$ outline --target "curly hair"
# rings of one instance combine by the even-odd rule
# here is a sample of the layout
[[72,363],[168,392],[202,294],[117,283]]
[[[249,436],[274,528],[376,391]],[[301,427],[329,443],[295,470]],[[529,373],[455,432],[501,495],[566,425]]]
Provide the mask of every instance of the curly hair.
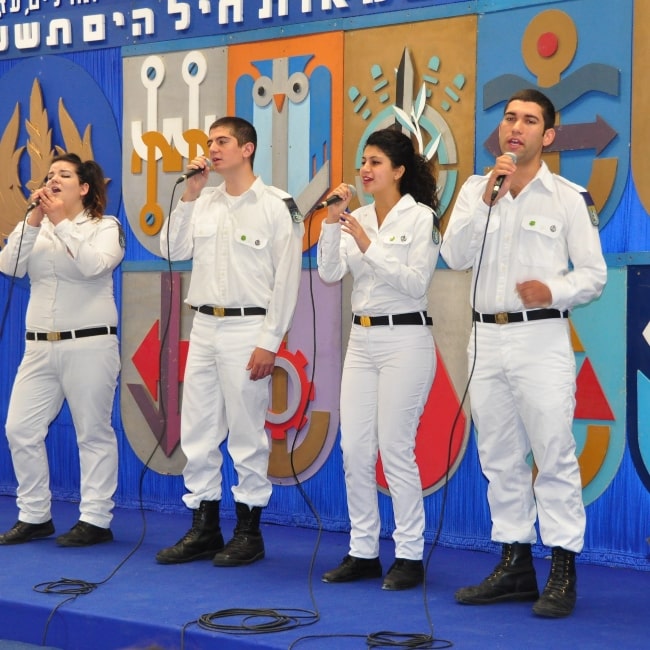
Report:
[[389,127],[374,132],[367,138],[365,146],[371,145],[380,149],[390,160],[394,167],[404,166],[405,170],[400,180],[400,195],[409,194],[418,202],[427,205],[437,214],[439,204],[436,181],[430,162],[417,152],[410,138],[396,127]]
[[87,183],[89,188],[87,194],[82,197],[82,202],[85,209],[92,219],[97,220],[103,218],[107,203],[107,196],[106,183],[103,170],[99,164],[92,160],[84,161],[76,154],[72,153],[64,153],[53,158],[51,164],[57,162],[66,162],[74,165],[80,184]]

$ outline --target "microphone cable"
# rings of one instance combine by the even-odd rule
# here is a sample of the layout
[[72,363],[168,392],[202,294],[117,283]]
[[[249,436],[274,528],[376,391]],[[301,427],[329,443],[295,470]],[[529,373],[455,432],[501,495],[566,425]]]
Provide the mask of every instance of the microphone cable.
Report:
[[9,279],[9,288],[2,315],[0,322],[0,341],[4,333],[4,329],[8,315],[11,300],[16,282],[17,272],[26,224],[31,209],[29,206],[23,218],[22,226],[19,239],[14,269]]
[[[302,642],[316,639],[357,638],[364,639],[368,648],[393,648],[443,650],[453,646],[453,642],[434,637],[434,629],[427,601],[427,589],[426,576],[432,551],[437,542],[441,531],[443,514],[441,513],[436,539],[427,556],[424,568],[424,577],[422,589],[425,614],[430,632],[426,633],[410,633],[384,630],[367,634],[368,635],[358,634],[335,633],[319,635],[308,635],[297,638],[289,646],[289,650],[293,650]],[[447,487],[454,430],[461,413],[467,390],[467,386],[452,424],[445,481],[443,503],[443,512]]]
[[[366,640],[366,645],[371,648],[409,648],[439,650],[452,647],[453,642],[435,637],[433,624],[428,603],[426,578],[433,551],[437,547],[442,531],[448,495],[449,475],[451,467],[451,458],[455,430],[462,413],[475,367],[477,346],[476,329],[473,325],[473,314],[472,325],[474,345],[474,351],[473,362],[465,384],[459,404],[452,422],[447,453],[446,468],[441,500],[441,509],[435,534],[424,565],[424,577],[422,590],[424,609],[430,633],[407,633],[383,630],[366,635],[344,634],[311,635],[298,638],[289,646],[289,650],[293,650],[302,641],[320,638],[362,638]],[[474,284],[471,305],[475,304],[478,280],[482,263],[490,215],[494,204],[494,198],[489,205],[485,228],[483,233],[478,261],[474,278]]]
[[[145,476],[148,472],[150,463],[160,446],[166,432],[167,419],[165,409],[164,393],[161,389],[159,402],[162,426],[162,430],[159,437],[154,436],[156,443],[147,459],[143,464],[138,481],[138,499],[142,525],[141,532],[134,546],[104,579],[96,582],[73,578],[62,578],[58,580],[40,583],[34,586],[33,590],[39,593],[43,593],[69,596],[56,605],[52,610],[47,618],[42,637],[42,645],[46,645],[46,639],[50,624],[57,611],[68,602],[74,601],[77,597],[91,593],[98,587],[106,583],[114,577],[117,573],[141,547],[147,534],[147,523],[143,501],[143,484]],[[162,355],[165,347],[164,343],[168,335],[170,319],[167,319],[160,338],[161,342],[159,353],[159,369],[162,364]],[[170,276],[172,271],[171,263],[168,259]],[[170,282],[170,291],[173,292],[173,282]],[[170,205],[173,199],[173,191]]]
[[[299,424],[297,428],[290,449],[289,459],[292,475],[297,489],[317,522],[317,537],[310,561],[307,578],[310,601],[313,609],[277,607],[269,608],[230,608],[200,615],[198,619],[185,623],[182,628],[180,650],[185,649],[185,633],[190,626],[197,625],[202,629],[209,631],[235,635],[248,635],[267,634],[273,632],[284,632],[301,627],[313,625],[320,620],[320,614],[313,590],[313,571],[322,536],[322,522],[318,511],[306,492],[297,474],[294,462],[294,453],[299,434],[307,422],[307,415],[310,400],[306,399]],[[314,296],[311,252],[311,222],[315,208],[311,208],[303,220],[307,225],[307,264],[310,301],[312,316],[312,365],[310,383],[311,390],[315,376],[317,347],[315,298]]]

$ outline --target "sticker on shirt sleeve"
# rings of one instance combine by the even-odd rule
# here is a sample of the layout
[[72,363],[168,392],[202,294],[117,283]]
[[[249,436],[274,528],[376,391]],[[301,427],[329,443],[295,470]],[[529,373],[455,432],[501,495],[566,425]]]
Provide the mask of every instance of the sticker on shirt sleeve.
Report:
[[597,226],[599,225],[599,218],[598,213],[593,200],[589,192],[586,191],[581,193],[586,205],[592,225]]

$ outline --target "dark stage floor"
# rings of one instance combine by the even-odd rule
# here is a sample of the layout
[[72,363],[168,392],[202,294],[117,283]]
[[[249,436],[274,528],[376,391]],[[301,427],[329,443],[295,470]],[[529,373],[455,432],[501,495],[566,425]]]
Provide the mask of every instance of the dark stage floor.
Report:
[[[187,529],[191,517],[145,512],[146,532],[142,545],[135,550],[143,530],[143,517],[138,511],[117,509],[113,525],[116,542],[83,549],[59,549],[52,539],[0,548],[0,638],[70,650],[105,650],[159,648],[166,650],[253,650],[262,648],[339,649],[367,647],[367,636],[384,630],[410,634],[433,635],[462,649],[529,650],[644,649],[650,647],[648,604],[650,600],[650,571],[578,565],[579,595],[575,615],[561,621],[535,618],[528,603],[483,607],[458,606],[452,596],[457,587],[473,583],[488,574],[498,560],[497,555],[436,547],[429,562],[426,588],[400,592],[382,592],[379,580],[337,585],[321,583],[320,574],[337,564],[347,550],[347,534],[323,533],[319,542],[318,531],[273,525],[263,525],[267,558],[247,568],[215,568],[209,561],[171,566],[159,566],[154,559],[156,550],[177,540]],[[312,620],[312,612],[319,614],[316,623],[284,631],[242,635],[202,629],[195,623],[201,616],[230,609],[273,609],[298,615],[300,624]],[[59,605],[70,596],[35,592],[34,586],[64,578],[100,584],[91,592]],[[58,501],[53,507],[57,532],[64,532],[77,520],[77,505]],[[0,527],[3,531],[13,525],[16,515],[13,497],[0,497]],[[392,542],[384,540],[380,557],[386,569],[392,561]],[[540,584],[546,581],[548,560],[535,560]],[[214,620],[223,624],[240,624],[240,617]],[[229,537],[234,521],[224,521],[224,534]],[[249,624],[257,627],[271,619],[252,619]],[[317,543],[318,547],[311,576],[310,568]],[[298,638],[311,635],[315,637],[294,643]],[[432,647],[446,647],[441,640]]]

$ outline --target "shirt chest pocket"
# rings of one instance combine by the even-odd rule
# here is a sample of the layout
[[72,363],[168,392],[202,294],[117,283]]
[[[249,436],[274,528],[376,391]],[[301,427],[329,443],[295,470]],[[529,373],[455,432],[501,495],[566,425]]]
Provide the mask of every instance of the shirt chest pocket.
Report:
[[406,261],[410,247],[413,238],[411,233],[405,232],[400,232],[396,233],[389,233],[382,236],[381,241],[388,254],[396,257],[401,261]]
[[217,222],[203,221],[194,224],[193,231],[193,242],[194,246],[193,261],[193,265],[202,265],[200,264],[213,265],[215,258],[215,243],[217,236]]
[[257,252],[264,252],[268,248],[269,240],[267,236],[250,228],[247,229],[239,228],[234,231],[234,242],[243,248],[237,248],[243,253],[249,255],[253,255]]
[[531,217],[522,221],[520,236],[520,244],[518,248],[520,261],[528,266],[551,266],[555,263],[557,252],[563,247],[563,225],[561,221],[550,217]]

